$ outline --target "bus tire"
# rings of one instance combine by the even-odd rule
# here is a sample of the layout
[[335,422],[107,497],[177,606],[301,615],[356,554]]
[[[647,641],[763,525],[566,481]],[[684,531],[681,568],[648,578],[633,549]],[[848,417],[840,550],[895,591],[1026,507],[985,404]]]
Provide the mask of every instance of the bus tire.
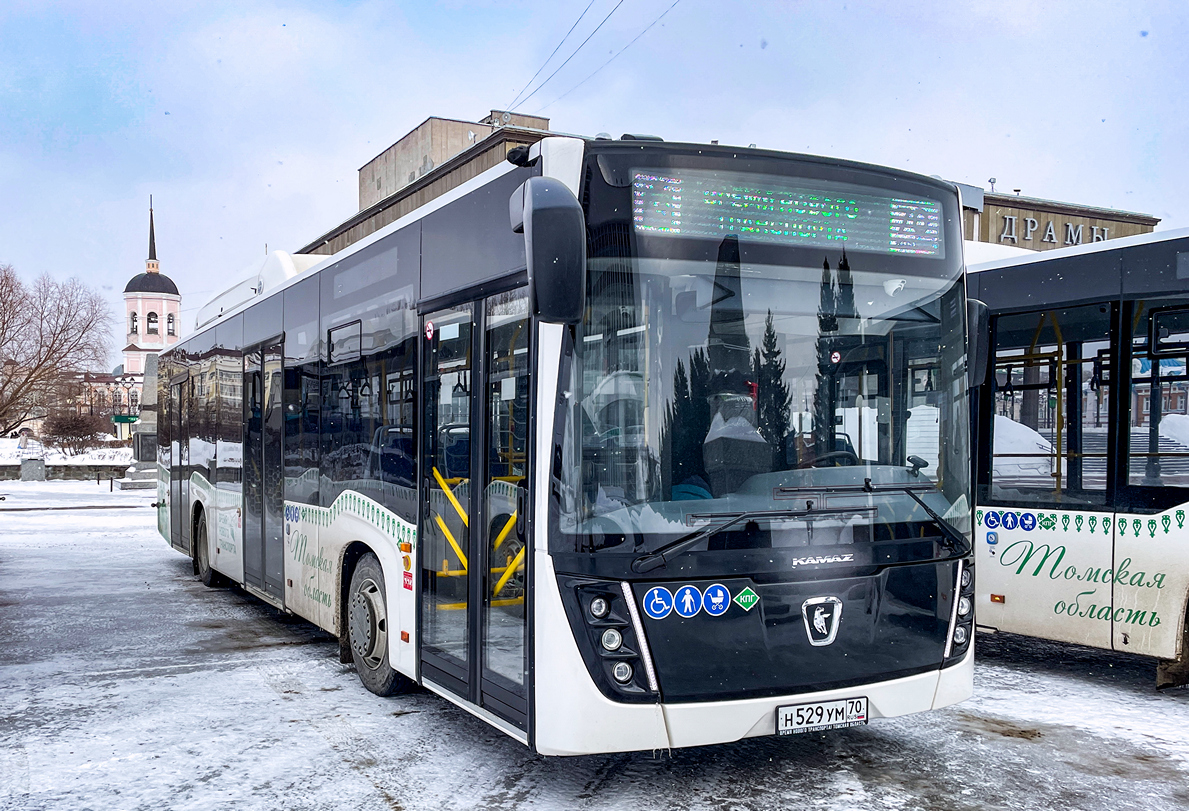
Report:
[[228,585],[228,579],[210,567],[209,551],[208,528],[205,511],[200,511],[194,532],[195,544],[194,569],[195,574],[204,585],[213,588],[219,588]]
[[377,557],[369,552],[361,557],[353,571],[347,598],[346,615],[346,630],[352,659],[360,680],[369,691],[380,696],[389,696],[407,689],[409,680],[391,667],[388,654],[389,626],[383,572]]

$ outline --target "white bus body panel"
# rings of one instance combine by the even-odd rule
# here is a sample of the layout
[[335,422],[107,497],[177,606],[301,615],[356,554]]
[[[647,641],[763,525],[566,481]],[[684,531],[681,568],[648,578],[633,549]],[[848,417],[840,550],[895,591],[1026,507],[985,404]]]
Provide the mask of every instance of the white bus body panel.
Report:
[[[416,677],[416,598],[415,583],[416,559],[415,528],[366,495],[350,489],[340,494],[329,508],[285,501],[284,547],[285,607],[331,633],[338,634],[341,606],[339,596],[348,584],[341,581],[344,557],[350,544],[360,541],[375,554],[383,570],[388,616],[389,662],[394,669],[411,678]],[[403,554],[398,546],[402,543],[410,543],[412,551]],[[408,642],[402,642],[401,633],[408,633]]]
[[1189,527],[1184,527],[1189,506],[1172,508],[1156,516],[990,506],[976,509],[975,545],[978,568],[976,599],[977,624],[1001,631],[1169,659],[1180,656],[1189,591]]
[[776,697],[704,703],[663,705],[671,746],[677,748],[731,742],[750,737],[775,735],[776,709],[783,706],[867,696],[870,719],[895,717],[945,707],[968,699],[973,693],[973,653],[971,648],[962,662],[940,671],[934,671],[888,681],[833,690]]
[[539,753],[547,755],[573,755],[670,748],[663,711],[660,704],[628,704],[610,701],[596,687],[582,658],[564,610],[551,557],[539,550],[534,557],[534,633],[535,747]]

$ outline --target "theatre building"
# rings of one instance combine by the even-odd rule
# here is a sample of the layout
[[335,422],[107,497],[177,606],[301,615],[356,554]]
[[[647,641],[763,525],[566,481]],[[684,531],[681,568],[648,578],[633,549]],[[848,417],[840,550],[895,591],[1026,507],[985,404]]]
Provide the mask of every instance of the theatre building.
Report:
[[1012,194],[985,191],[977,187],[957,183],[962,193],[964,239],[1040,251],[1051,250],[1152,232],[1160,220],[1147,214],[1049,200]]

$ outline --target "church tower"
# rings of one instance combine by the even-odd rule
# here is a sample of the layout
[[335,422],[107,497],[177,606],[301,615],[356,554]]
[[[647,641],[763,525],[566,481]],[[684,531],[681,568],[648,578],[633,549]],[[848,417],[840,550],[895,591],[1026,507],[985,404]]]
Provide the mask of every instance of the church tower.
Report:
[[126,345],[124,349],[124,373],[129,374],[142,374],[145,369],[145,356],[150,353],[157,353],[175,344],[179,340],[180,296],[174,281],[160,272],[156,251],[152,200],[150,196],[149,251],[145,271],[130,280],[124,290],[126,309]]

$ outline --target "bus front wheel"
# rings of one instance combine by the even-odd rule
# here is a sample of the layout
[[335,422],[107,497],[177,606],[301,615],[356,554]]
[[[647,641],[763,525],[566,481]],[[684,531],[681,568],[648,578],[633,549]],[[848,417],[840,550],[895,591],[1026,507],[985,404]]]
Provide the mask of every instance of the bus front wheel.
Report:
[[408,679],[391,668],[388,651],[389,623],[383,574],[379,561],[373,553],[367,553],[360,559],[353,572],[349,590],[347,609],[347,631],[352,660],[362,683],[371,692],[381,696],[390,696],[407,688]]

